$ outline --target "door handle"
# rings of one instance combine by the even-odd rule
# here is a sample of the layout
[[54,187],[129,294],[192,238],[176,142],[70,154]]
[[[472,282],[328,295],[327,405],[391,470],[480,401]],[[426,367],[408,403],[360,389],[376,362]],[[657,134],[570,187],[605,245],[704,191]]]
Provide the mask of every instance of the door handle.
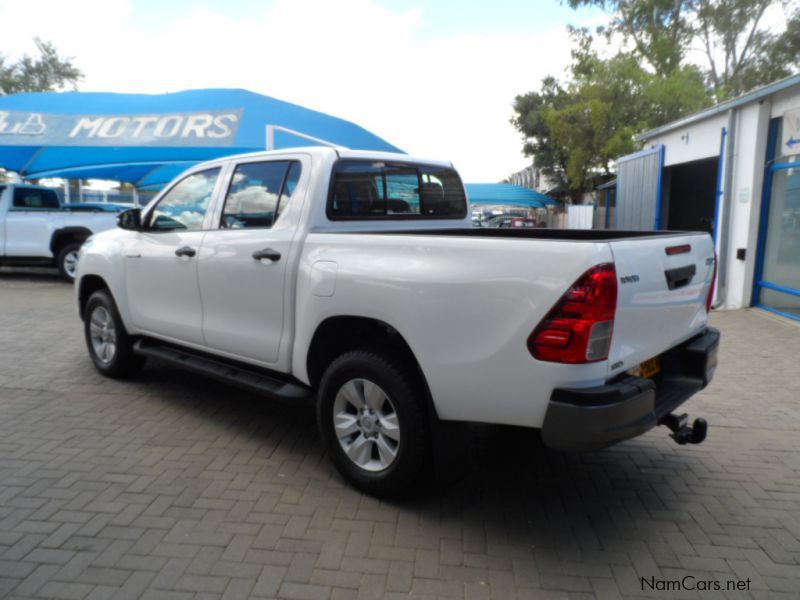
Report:
[[196,250],[189,246],[184,246],[175,250],[175,255],[179,257],[194,257],[196,254]]
[[259,260],[266,259],[274,262],[280,260],[282,254],[270,248],[266,248],[261,250],[256,251],[251,255],[255,260]]
[[666,270],[664,272],[669,290],[676,290],[689,284],[696,273],[696,266],[692,264],[682,267]]

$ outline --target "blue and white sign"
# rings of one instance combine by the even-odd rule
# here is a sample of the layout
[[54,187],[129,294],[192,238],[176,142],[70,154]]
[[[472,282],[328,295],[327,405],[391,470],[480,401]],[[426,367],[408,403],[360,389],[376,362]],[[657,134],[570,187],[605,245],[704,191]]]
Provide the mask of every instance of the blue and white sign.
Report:
[[[236,89],[195,89],[162,94],[127,94],[92,92],[46,92],[0,95],[0,166],[30,179],[45,177],[96,178],[130,182],[141,187],[163,185],[191,164],[234,154],[264,150],[268,131],[279,132],[277,143],[273,134],[271,147],[283,148],[305,146],[321,140],[356,149],[400,152],[398,148],[353,123],[274,98]],[[288,132],[300,132],[300,138]]]
[[785,112],[783,116],[782,139],[782,145],[780,155],[787,155],[800,154],[800,109],[793,109]]
[[207,146],[233,146],[242,118],[243,109],[196,112],[128,115],[79,115],[13,111],[0,111],[0,146]]

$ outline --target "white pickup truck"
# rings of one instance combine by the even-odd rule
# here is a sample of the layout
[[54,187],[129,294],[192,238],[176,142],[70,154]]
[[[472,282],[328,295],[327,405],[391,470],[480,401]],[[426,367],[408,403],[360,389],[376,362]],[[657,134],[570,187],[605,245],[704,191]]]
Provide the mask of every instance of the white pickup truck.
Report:
[[56,266],[63,277],[70,281],[74,280],[79,248],[83,242],[94,233],[115,228],[116,222],[115,211],[104,210],[104,206],[85,204],[61,204],[54,189],[42,186],[0,182],[0,266]]
[[81,249],[76,288],[88,351],[98,371],[112,378],[135,374],[147,356],[289,401],[315,400],[320,433],[338,470],[354,485],[373,494],[390,495],[408,489],[429,465],[442,440],[439,433],[456,421],[507,424],[540,429],[545,444],[561,450],[595,450],[636,436],[659,424],[668,425],[678,443],[699,442],[705,437],[706,422],[672,414],[679,405],[708,384],[715,370],[719,333],[707,325],[715,263],[712,240],[704,233],[471,228],[465,188],[451,164],[401,155],[322,148],[310,148],[236,156],[205,163],[186,172],[143,209],[120,214],[120,229],[93,236]]

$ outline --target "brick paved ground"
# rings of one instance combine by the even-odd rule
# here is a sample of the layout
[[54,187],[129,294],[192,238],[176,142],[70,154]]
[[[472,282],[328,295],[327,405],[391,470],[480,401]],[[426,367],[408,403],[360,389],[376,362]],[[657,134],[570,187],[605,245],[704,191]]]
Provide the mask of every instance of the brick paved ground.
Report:
[[478,432],[465,477],[456,483],[398,503],[379,502],[345,487],[324,456],[309,411],[287,408],[184,373],[152,366],[136,382],[114,383],[97,376],[86,356],[70,287],[51,277],[0,273],[0,596],[15,598],[346,598],[607,598],[644,596],[639,578],[752,579],[751,594],[684,592],[680,597],[797,597],[800,592],[800,435],[799,327],[756,312],[740,311],[713,315],[725,334],[717,380],[688,407],[711,422],[709,439],[701,446],[677,447],[662,428],[610,450],[583,457],[568,457],[542,449],[530,433],[504,427]]

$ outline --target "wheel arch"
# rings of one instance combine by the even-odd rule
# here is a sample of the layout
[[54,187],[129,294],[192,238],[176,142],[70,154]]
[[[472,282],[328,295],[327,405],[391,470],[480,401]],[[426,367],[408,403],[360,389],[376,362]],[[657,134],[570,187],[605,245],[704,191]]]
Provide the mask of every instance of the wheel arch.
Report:
[[94,233],[86,227],[78,226],[70,226],[55,230],[51,237],[50,246],[50,250],[55,258],[61,249],[67,244],[73,242],[82,243]]
[[92,294],[99,290],[107,290],[111,294],[109,285],[101,276],[92,274],[82,277],[79,283],[78,293],[79,313],[82,320],[84,317],[84,311],[88,300]]
[[307,374],[312,388],[317,389],[326,368],[339,356],[348,351],[363,348],[389,354],[404,361],[412,369],[424,391],[426,409],[431,417],[436,417],[437,413],[425,375],[412,349],[400,332],[391,325],[381,320],[374,318],[342,315],[327,318],[318,325],[312,337],[306,359]]

